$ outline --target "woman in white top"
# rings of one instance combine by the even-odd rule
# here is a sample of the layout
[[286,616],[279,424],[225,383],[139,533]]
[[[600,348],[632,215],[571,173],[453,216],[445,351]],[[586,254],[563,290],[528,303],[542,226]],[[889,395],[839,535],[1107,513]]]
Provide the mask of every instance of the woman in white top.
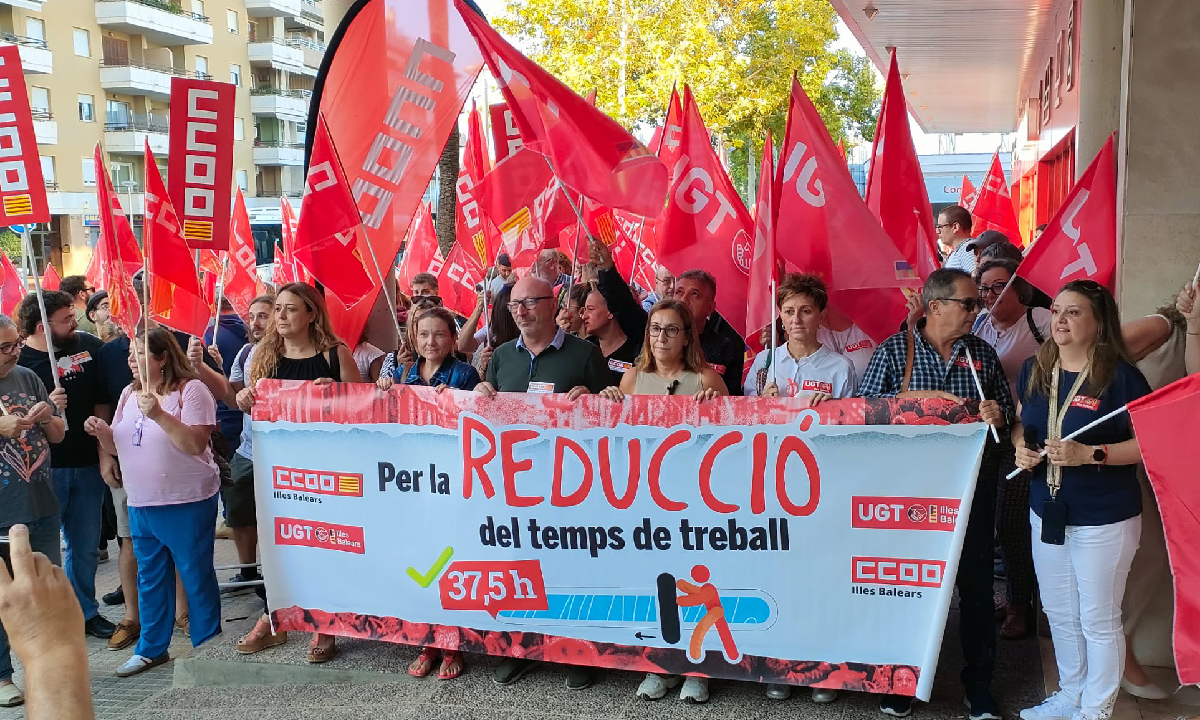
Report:
[[828,305],[824,313],[824,322],[817,334],[818,341],[824,346],[850,360],[854,367],[856,380],[861,379],[873,356],[878,344],[834,305]]
[[788,397],[809,397],[814,404],[828,398],[853,397],[858,381],[851,360],[824,346],[818,339],[818,332],[824,320],[828,297],[825,283],[813,274],[789,274],[777,289],[776,302],[787,340],[773,351],[765,350],[757,356],[744,384],[745,396]]

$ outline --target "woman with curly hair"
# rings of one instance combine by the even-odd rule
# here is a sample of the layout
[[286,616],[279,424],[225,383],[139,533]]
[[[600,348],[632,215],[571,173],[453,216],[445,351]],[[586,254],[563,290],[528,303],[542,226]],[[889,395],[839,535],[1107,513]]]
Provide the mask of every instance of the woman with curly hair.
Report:
[[[255,386],[261,379],[309,380],[318,385],[335,382],[362,382],[351,351],[334,333],[324,299],[310,286],[303,283],[289,283],[279,289],[270,321],[263,338],[253,349],[245,388],[236,394],[237,404],[244,413],[251,414],[256,399]],[[272,633],[268,617],[264,614],[251,632],[238,641],[237,649],[247,655],[286,642],[286,632]],[[316,633],[308,649],[308,662],[324,663],[336,654],[335,637]]]

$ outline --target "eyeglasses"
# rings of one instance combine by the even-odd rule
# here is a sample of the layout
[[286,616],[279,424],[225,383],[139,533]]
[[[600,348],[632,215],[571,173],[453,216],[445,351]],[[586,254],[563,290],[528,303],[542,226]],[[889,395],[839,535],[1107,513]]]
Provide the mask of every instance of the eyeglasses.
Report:
[[426,295],[422,296],[414,296],[412,299],[412,305],[415,307],[427,306],[436,307],[440,307],[442,304],[442,300],[439,296],[433,295]]
[[97,292],[95,287],[87,286],[89,287],[85,287],[85,291],[93,294]]
[[19,351],[24,347],[27,338],[21,336],[16,342],[0,344],[0,354],[11,355]]
[[979,285],[978,290],[981,297],[983,297],[990,293],[994,295],[999,296],[1010,283],[1002,281],[998,281],[990,285]]
[[980,302],[978,298],[970,297],[968,298],[940,298],[941,301],[958,303],[967,312],[972,312],[980,308]]
[[134,427],[134,431],[132,440],[135,447],[141,447],[145,417],[144,413],[139,413],[139,414],[135,421]]
[[536,309],[538,302],[545,300],[551,300],[554,296],[529,297],[519,301],[512,301],[507,303],[507,309],[513,313],[517,312],[518,308],[522,306],[529,311]]
[[683,329],[676,325],[663,326],[656,324],[651,324],[648,329],[650,337],[658,337],[665,334],[668,339],[676,338]]

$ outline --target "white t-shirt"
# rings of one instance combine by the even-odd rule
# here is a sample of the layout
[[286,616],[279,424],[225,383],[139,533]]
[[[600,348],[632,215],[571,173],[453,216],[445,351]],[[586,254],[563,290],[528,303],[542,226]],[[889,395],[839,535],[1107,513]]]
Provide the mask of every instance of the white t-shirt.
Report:
[[824,346],[850,360],[854,367],[856,379],[862,379],[876,349],[876,343],[856,325],[852,324],[848,329],[841,331],[833,331],[828,328],[823,327],[818,330],[817,339]]
[[352,355],[361,377],[364,382],[370,382],[370,366],[377,359],[384,356],[385,353],[370,343],[364,342],[354,348]]
[[[1017,397],[1016,384],[1025,361],[1036,354],[1040,346],[1030,327],[1028,313],[1023,313],[1014,324],[1002,331],[994,326],[990,313],[983,311],[976,320],[973,331],[975,335],[994,347],[999,357],[1010,387],[1013,398]],[[1051,311],[1044,308],[1031,308],[1032,318],[1044,341],[1050,341]]]
[[[785,344],[775,349],[774,366],[781,397],[794,397],[818,393],[824,393],[836,399],[853,397],[857,386],[857,377],[851,361],[823,345],[813,354],[798,360],[793,358]],[[768,350],[764,350],[757,355],[744,383],[745,396],[760,396],[757,379],[760,370],[766,367]]]
[[510,275],[510,280],[506,280],[498,275],[488,282],[488,290],[493,298],[509,283],[513,276]]
[[971,274],[973,274],[976,268],[976,258],[974,250],[967,247],[971,239],[965,239],[960,243],[945,261],[943,267],[959,269]]

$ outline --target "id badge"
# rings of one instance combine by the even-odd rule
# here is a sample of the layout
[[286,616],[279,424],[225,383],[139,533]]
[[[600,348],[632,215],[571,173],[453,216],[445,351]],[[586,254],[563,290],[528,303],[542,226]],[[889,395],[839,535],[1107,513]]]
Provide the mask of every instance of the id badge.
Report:
[[1052,498],[1044,501],[1042,506],[1041,521],[1041,541],[1046,544],[1057,545],[1065,545],[1067,510],[1066,504],[1059,500]]
[[528,384],[527,392],[535,394],[547,394],[554,393],[554,384],[550,382],[544,382],[530,381]]

